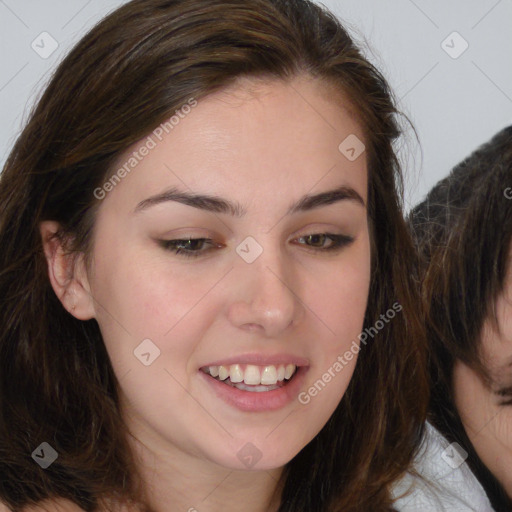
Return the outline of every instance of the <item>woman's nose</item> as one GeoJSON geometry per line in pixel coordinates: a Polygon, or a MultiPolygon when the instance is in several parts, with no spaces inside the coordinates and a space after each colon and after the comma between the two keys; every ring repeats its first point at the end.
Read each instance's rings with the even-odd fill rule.
{"type": "Polygon", "coordinates": [[[233,270],[231,277],[235,292],[235,299],[228,310],[231,322],[238,327],[249,330],[261,330],[266,336],[275,337],[292,325],[299,323],[304,313],[303,303],[300,297],[301,292],[299,280],[295,278],[294,270],[286,256],[279,248],[266,248],[254,241],[250,241],[237,247],[238,259],[233,270]]]}

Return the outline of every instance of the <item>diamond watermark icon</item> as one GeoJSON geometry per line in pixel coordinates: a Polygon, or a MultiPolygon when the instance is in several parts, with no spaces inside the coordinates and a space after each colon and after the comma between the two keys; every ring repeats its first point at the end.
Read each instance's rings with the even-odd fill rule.
{"type": "Polygon", "coordinates": [[[248,442],[237,452],[237,456],[240,461],[249,469],[255,466],[255,465],[262,457],[262,452],[252,443],[248,442]]]}
{"type": "Polygon", "coordinates": [[[31,44],[31,48],[43,59],[48,59],[56,51],[60,44],[47,32],[42,32],[33,40],[31,44]]]}
{"type": "Polygon", "coordinates": [[[455,31],[450,34],[443,40],[441,44],[441,48],[453,59],[457,59],[468,49],[469,45],[467,41],[463,38],[461,34],[455,31]]]}
{"type": "Polygon", "coordinates": [[[46,469],[58,458],[58,454],[53,448],[53,447],[46,442],[42,442],[31,454],[32,458],[42,467],[40,468],[46,469]]]}
{"type": "Polygon", "coordinates": [[[355,161],[365,150],[365,145],[355,134],[351,134],[345,138],[339,146],[339,151],[350,161],[355,161]]]}
{"type": "Polygon", "coordinates": [[[448,465],[454,469],[458,468],[468,457],[468,453],[457,443],[453,442],[442,452],[441,457],[448,465]]]}
{"type": "Polygon", "coordinates": [[[151,339],[144,339],[134,350],[134,355],[146,366],[150,365],[160,356],[161,352],[157,345],[153,343],[151,339]]]}
{"type": "Polygon", "coordinates": [[[259,243],[252,237],[248,236],[236,247],[236,251],[238,255],[248,263],[252,263],[263,253],[263,249],[259,243]]]}

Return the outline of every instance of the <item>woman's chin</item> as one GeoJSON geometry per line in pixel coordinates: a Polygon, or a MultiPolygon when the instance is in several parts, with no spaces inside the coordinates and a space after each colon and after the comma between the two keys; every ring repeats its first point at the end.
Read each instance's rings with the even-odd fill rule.
{"type": "Polygon", "coordinates": [[[276,471],[280,470],[294,458],[296,451],[291,450],[285,452],[281,447],[265,446],[260,450],[254,443],[248,442],[234,453],[228,450],[223,453],[209,454],[208,459],[217,465],[229,470],[236,471],[276,471]]]}

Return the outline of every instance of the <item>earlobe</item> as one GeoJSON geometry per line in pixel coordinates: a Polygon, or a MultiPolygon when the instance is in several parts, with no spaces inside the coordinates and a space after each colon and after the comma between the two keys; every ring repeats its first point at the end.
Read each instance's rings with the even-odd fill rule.
{"type": "Polygon", "coordinates": [[[40,225],[40,231],[44,253],[48,264],[48,274],[50,282],[55,293],[65,309],[80,320],[87,320],[95,317],[94,302],[91,295],[82,255],[71,254],[65,251],[62,239],[58,235],[60,227],[56,221],[42,221],[40,225]]]}

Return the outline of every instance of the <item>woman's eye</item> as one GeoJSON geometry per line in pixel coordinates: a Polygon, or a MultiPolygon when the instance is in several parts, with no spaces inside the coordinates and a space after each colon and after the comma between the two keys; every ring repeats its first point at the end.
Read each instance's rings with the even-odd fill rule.
{"type": "Polygon", "coordinates": [[[497,390],[495,393],[500,399],[498,405],[501,406],[511,406],[512,404],[512,387],[508,385],[508,387],[497,390]]]}
{"type": "Polygon", "coordinates": [[[220,247],[210,239],[204,238],[189,238],[187,239],[165,240],[160,241],[161,245],[167,250],[169,250],[174,253],[182,255],[186,257],[196,257],[211,250],[215,247],[220,247]],[[206,250],[201,250],[207,242],[210,247],[206,250]]]}
{"type": "Polygon", "coordinates": [[[328,233],[323,233],[321,234],[312,234],[301,237],[297,240],[305,240],[307,244],[315,250],[322,251],[337,251],[351,244],[354,240],[354,238],[346,235],[340,235],[328,233]],[[330,241],[329,245],[325,246],[325,243],[330,241]]]}
{"type": "MultiPolygon", "coordinates": [[[[216,248],[221,248],[222,246],[213,242],[210,238],[188,238],[187,239],[161,240],[159,242],[163,248],[177,254],[187,257],[197,257],[210,251],[216,248]]],[[[306,235],[297,239],[303,244],[315,251],[321,252],[334,251],[340,250],[353,242],[355,238],[345,235],[340,235],[328,233],[306,235]]]]}

